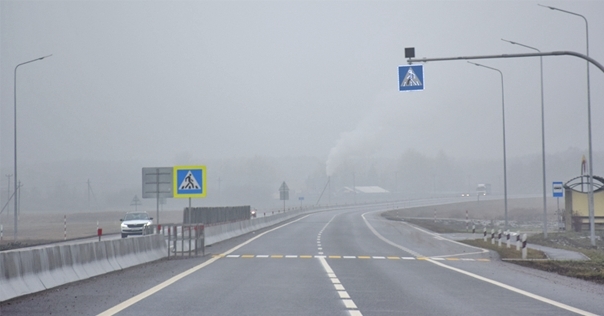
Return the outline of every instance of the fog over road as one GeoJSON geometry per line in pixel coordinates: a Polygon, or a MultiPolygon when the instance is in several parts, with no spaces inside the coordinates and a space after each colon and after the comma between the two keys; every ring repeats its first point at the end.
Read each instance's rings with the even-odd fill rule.
{"type": "Polygon", "coordinates": [[[79,315],[113,314],[122,315],[200,314],[209,315],[398,315],[403,314],[486,315],[504,315],[515,314],[548,315],[596,314],[604,310],[604,286],[529,269],[499,261],[495,255],[464,245],[402,222],[386,220],[379,215],[385,206],[350,206],[301,216],[291,221],[208,247],[204,258],[166,260],[121,271],[16,300],[0,306],[1,314],[29,315],[44,314],[79,315]]]}

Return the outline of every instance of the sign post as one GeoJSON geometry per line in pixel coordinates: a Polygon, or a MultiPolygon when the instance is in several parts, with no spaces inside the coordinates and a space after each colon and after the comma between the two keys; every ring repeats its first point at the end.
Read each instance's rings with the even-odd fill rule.
{"type": "Polygon", "coordinates": [[[564,195],[563,182],[558,181],[554,181],[552,185],[553,187],[552,191],[553,193],[553,197],[557,198],[557,210],[558,224],[558,228],[560,231],[563,227],[562,221],[562,217],[560,213],[559,200],[560,197],[564,197],[564,195]]]}
{"type": "Polygon", "coordinates": [[[287,185],[284,180],[279,190],[280,192],[280,200],[283,200],[283,207],[285,213],[285,201],[288,200],[289,200],[289,189],[287,185]]]}
{"type": "Polygon", "coordinates": [[[160,167],[158,168],[142,168],[143,198],[156,198],[156,223],[159,224],[159,211],[160,199],[173,198],[173,185],[172,183],[173,179],[172,175],[173,171],[173,167],[160,167]]]}

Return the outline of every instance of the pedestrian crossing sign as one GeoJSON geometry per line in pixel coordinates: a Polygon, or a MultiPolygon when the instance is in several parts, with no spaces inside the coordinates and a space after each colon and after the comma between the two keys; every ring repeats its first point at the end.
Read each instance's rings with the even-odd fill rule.
{"type": "Polygon", "coordinates": [[[174,198],[201,198],[206,197],[207,190],[206,189],[206,166],[175,166],[173,172],[174,182],[173,180],[174,190],[173,188],[174,198]]]}
{"type": "Polygon", "coordinates": [[[408,65],[406,66],[399,66],[398,70],[399,74],[399,91],[406,91],[423,90],[424,86],[423,65],[408,65]]]}

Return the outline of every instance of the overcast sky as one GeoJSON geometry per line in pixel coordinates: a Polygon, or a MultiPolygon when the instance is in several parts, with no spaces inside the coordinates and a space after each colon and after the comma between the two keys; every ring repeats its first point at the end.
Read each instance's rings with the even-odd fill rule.
{"type": "MultiPolygon", "coordinates": [[[[269,156],[273,157],[310,156],[326,161],[331,151],[335,160],[357,155],[397,157],[410,148],[431,156],[442,150],[451,157],[496,159],[502,156],[501,80],[497,72],[460,61],[426,63],[423,92],[398,92],[398,66],[406,64],[404,47],[415,47],[417,57],[447,57],[532,52],[502,41],[501,37],[547,51],[569,50],[586,53],[585,26],[582,18],[540,7],[540,3],[583,14],[589,20],[590,56],[604,64],[604,1],[207,1],[0,1],[0,6],[0,114],[1,166],[9,171],[13,163],[13,143],[14,69],[17,64],[46,55],[52,57],[17,68],[18,155],[23,164],[66,160],[141,161],[146,166],[173,165],[187,159],[202,162],[206,158],[269,156]]],[[[587,112],[586,61],[573,57],[544,57],[543,62],[545,101],[546,151],[552,154],[573,147],[587,150],[587,112]]],[[[541,114],[538,58],[476,61],[501,70],[504,74],[507,150],[508,157],[541,153],[541,114]]],[[[593,151],[604,151],[604,73],[591,66],[593,151]]]]}

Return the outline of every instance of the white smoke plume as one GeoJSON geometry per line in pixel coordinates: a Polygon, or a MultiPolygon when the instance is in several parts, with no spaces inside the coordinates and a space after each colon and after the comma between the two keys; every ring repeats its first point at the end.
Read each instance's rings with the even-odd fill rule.
{"type": "Polygon", "coordinates": [[[391,125],[396,121],[396,107],[401,105],[393,105],[392,99],[392,95],[383,95],[378,100],[377,105],[373,107],[371,113],[358,123],[357,127],[351,131],[341,133],[336,145],[330,151],[326,163],[326,170],[327,176],[332,176],[347,158],[365,157],[373,154],[380,150],[385,142],[384,142],[391,130],[391,125]],[[390,102],[387,100],[390,96],[390,102]]]}

